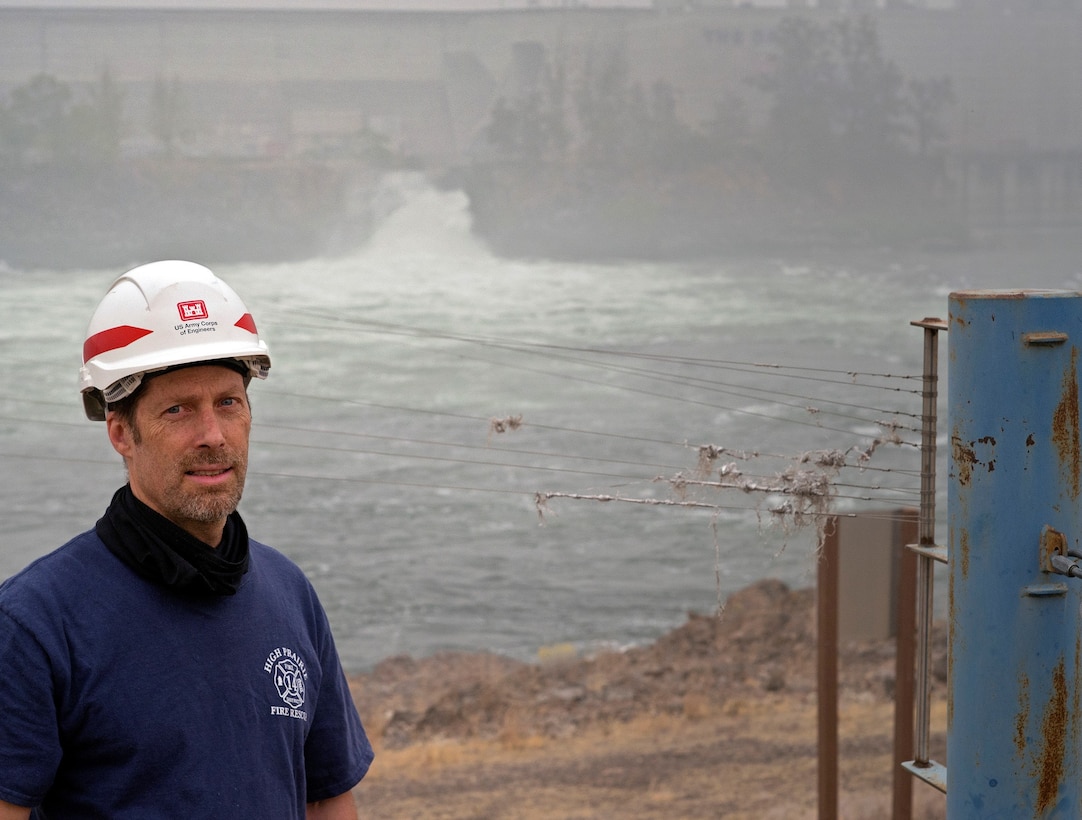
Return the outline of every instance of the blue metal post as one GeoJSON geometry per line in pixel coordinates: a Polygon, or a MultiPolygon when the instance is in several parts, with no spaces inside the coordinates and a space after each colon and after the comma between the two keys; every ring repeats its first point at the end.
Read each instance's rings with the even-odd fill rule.
{"type": "Polygon", "coordinates": [[[1082,576],[1070,552],[1082,550],[1080,512],[1079,351],[1082,346],[1082,293],[1054,291],[971,291],[950,294],[948,379],[951,452],[948,491],[950,589],[950,634],[947,763],[947,817],[951,820],[966,818],[1082,818],[1082,769],[1080,765],[1080,661],[1082,576]]]}

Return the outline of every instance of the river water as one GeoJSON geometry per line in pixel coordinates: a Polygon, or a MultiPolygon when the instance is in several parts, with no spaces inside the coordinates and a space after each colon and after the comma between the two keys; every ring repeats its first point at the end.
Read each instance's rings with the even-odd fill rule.
{"type": "MultiPolygon", "coordinates": [[[[816,478],[805,453],[845,452],[847,466],[829,476],[838,509],[875,512],[918,503],[921,332],[910,321],[945,314],[951,290],[992,287],[1082,288],[1082,255],[1053,242],[946,254],[862,253],[597,264],[498,259],[470,235],[466,198],[406,179],[397,181],[398,203],[362,249],[346,257],[277,265],[235,265],[216,268],[245,298],[272,350],[272,376],[252,387],[255,421],[248,488],[241,509],[252,535],[292,556],[312,578],[327,608],[347,668],[363,669],[392,654],[485,649],[529,659],[545,646],[568,643],[584,649],[649,641],[743,586],[768,575],[800,586],[813,581],[816,513],[800,519],[769,512],[795,497],[784,490],[816,478]],[[700,444],[717,448],[710,470],[699,470],[700,444]]],[[[100,426],[83,419],[76,384],[79,352],[88,316],[118,271],[2,271],[0,312],[0,460],[3,464],[0,578],[93,524],[124,477],[100,426]]]]}

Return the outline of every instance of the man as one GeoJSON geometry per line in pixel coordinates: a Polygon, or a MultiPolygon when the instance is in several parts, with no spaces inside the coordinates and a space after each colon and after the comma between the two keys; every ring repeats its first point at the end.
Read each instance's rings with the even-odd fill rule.
{"type": "Polygon", "coordinates": [[[250,377],[265,378],[271,362],[252,318],[235,292],[203,266],[185,262],[158,262],[133,269],[116,281],[97,309],[87,334],[80,380],[87,417],[104,421],[111,445],[122,456],[129,476],[96,526],[0,585],[0,820],[11,818],[182,818],[326,818],[356,820],[352,789],[367,772],[373,753],[354,707],[323,609],[301,570],[279,553],[251,539],[236,509],[244,486],[251,419],[247,388],[250,377]]]}

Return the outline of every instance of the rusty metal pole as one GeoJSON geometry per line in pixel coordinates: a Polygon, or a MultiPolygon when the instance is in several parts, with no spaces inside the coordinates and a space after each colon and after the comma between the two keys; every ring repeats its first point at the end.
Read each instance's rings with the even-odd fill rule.
{"type": "Polygon", "coordinates": [[[912,509],[899,510],[895,526],[896,534],[893,543],[901,545],[897,556],[895,621],[896,647],[895,670],[894,771],[892,790],[892,820],[910,820],[912,813],[913,778],[902,765],[913,758],[914,742],[914,674],[916,651],[916,580],[918,555],[906,547],[919,537],[919,515],[912,509]]]}
{"type": "Polygon", "coordinates": [[[1082,457],[1079,427],[1079,350],[1082,345],[1082,293],[1055,291],[970,291],[950,295],[949,406],[951,465],[948,493],[950,592],[950,644],[947,759],[947,817],[951,820],[974,817],[1035,818],[1082,817],[1082,769],[1080,765],[1080,691],[1082,576],[1072,552],[1082,550],[1082,457]]]}
{"type": "Polygon", "coordinates": [[[824,524],[823,540],[817,573],[817,662],[818,728],[818,820],[834,820],[838,815],[838,627],[839,591],[839,535],[838,518],[832,515],[824,524]]]}

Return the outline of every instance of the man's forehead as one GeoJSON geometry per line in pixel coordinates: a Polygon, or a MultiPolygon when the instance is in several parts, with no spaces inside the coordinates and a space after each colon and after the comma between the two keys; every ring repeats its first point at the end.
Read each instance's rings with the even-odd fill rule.
{"type": "Polygon", "coordinates": [[[192,395],[223,390],[238,390],[243,392],[245,388],[245,379],[235,370],[229,367],[210,364],[203,364],[168,371],[148,380],[145,386],[145,395],[192,395]]]}

